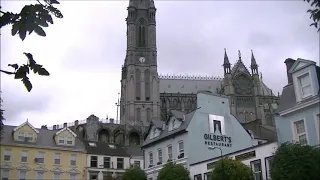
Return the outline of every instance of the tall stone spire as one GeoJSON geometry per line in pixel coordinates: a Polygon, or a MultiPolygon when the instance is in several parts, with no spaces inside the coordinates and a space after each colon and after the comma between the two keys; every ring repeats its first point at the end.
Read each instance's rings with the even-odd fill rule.
{"type": "Polygon", "coordinates": [[[225,53],[224,54],[224,64],[223,62],[224,72],[226,74],[230,74],[231,72],[231,65],[228,58],[226,50],[226,48],[224,48],[225,53]]]}
{"type": "Polygon", "coordinates": [[[252,75],[258,75],[258,65],[257,65],[252,49],[251,52],[251,65],[252,75]]]}

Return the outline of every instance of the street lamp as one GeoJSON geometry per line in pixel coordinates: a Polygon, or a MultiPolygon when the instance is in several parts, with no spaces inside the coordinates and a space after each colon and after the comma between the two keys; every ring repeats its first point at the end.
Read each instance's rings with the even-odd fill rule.
{"type": "Polygon", "coordinates": [[[221,175],[221,180],[224,180],[224,168],[223,157],[223,153],[221,148],[217,147],[209,146],[208,149],[211,150],[219,149],[221,153],[221,160],[222,160],[221,164],[222,162],[221,167],[221,172],[222,170],[221,175]]]}

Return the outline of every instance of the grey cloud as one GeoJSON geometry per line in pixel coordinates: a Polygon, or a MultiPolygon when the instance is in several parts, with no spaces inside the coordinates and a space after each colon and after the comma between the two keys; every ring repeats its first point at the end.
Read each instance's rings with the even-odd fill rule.
{"type": "MultiPolygon", "coordinates": [[[[29,93],[23,88],[18,88],[15,86],[8,84],[2,84],[2,90],[1,97],[3,100],[2,107],[5,111],[4,114],[5,120],[6,118],[6,123],[11,123],[21,121],[20,116],[22,114],[26,112],[43,112],[48,106],[48,104],[53,96],[46,92],[40,92],[35,89],[29,93]]],[[[14,79],[13,79],[13,81],[19,81],[14,79]]],[[[17,84],[22,86],[22,82],[21,84],[17,84]]]]}

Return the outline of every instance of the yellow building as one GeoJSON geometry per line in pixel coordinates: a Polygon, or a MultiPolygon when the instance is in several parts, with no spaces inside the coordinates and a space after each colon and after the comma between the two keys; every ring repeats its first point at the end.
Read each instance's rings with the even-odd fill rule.
{"type": "Polygon", "coordinates": [[[28,121],[18,126],[9,126],[5,125],[3,129],[3,138],[1,141],[0,175],[2,180],[15,179],[35,179],[39,180],[44,179],[71,179],[69,180],[78,179],[86,179],[84,169],[86,165],[86,158],[85,149],[82,142],[78,139],[76,134],[67,127],[59,130],[48,130],[45,125],[40,129],[34,128],[28,121]]]}

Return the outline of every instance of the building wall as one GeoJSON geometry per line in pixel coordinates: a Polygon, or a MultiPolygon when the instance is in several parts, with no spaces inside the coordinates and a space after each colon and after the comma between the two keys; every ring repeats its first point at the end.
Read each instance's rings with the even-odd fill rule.
{"type": "Polygon", "coordinates": [[[198,108],[201,107],[196,112],[187,129],[188,133],[187,141],[185,149],[193,150],[188,152],[188,161],[190,164],[202,161],[211,158],[215,157],[220,156],[220,151],[218,150],[213,151],[208,149],[209,145],[205,145],[204,133],[209,133],[209,114],[224,116],[225,128],[226,136],[231,137],[232,141],[232,147],[227,147],[221,146],[224,155],[226,154],[250,147],[252,146],[252,139],[246,131],[241,125],[235,117],[230,114],[229,103],[227,98],[218,96],[215,96],[203,93],[199,93],[197,98],[198,102],[198,108]]]}
{"type": "Polygon", "coordinates": [[[318,120],[316,115],[320,113],[319,106],[319,104],[315,104],[315,105],[307,107],[307,108],[296,111],[284,116],[279,115],[275,117],[275,121],[277,129],[278,141],[281,143],[289,141],[290,142],[296,140],[294,134],[294,129],[295,131],[293,124],[294,122],[300,120],[304,120],[307,133],[307,138],[309,146],[310,145],[316,145],[320,144],[319,129],[319,120],[318,120]]]}
{"type": "Polygon", "coordinates": [[[1,148],[1,170],[6,169],[10,169],[9,175],[9,179],[19,179],[19,169],[23,169],[27,170],[27,179],[36,179],[36,170],[43,171],[44,173],[44,179],[52,179],[54,174],[52,171],[53,169],[63,171],[60,175],[60,179],[69,179],[71,174],[67,171],[71,171],[75,173],[80,173],[76,177],[77,179],[81,179],[85,178],[83,170],[86,165],[85,158],[85,154],[81,152],[67,151],[55,149],[51,149],[33,148],[18,146],[13,146],[1,145],[0,150],[1,148]],[[34,159],[38,157],[38,152],[45,152],[44,159],[44,163],[42,164],[36,163],[34,159]],[[21,163],[21,151],[27,151],[27,163],[21,163]],[[55,153],[60,153],[60,165],[54,165],[54,157],[55,153]],[[76,154],[76,166],[70,166],[71,154],[76,154]],[[10,155],[10,161],[4,161],[5,150],[10,150],[11,154],[10,155]]]}
{"type": "Polygon", "coordinates": [[[187,156],[190,149],[186,148],[186,142],[188,135],[185,133],[160,142],[148,147],[144,150],[145,164],[145,166],[146,170],[149,166],[150,165],[149,160],[149,153],[152,152],[153,154],[153,165],[156,165],[158,162],[158,149],[162,149],[162,163],[163,163],[167,162],[168,158],[168,151],[167,149],[168,145],[172,145],[172,159],[173,161],[176,160],[179,154],[178,153],[178,143],[181,141],[185,142],[184,143],[184,149],[185,157],[187,156]]]}
{"type": "MultiPolygon", "coordinates": [[[[259,162],[260,160],[263,180],[269,179],[271,175],[266,175],[268,174],[268,170],[270,169],[267,162],[269,158],[271,159],[277,147],[277,143],[275,142],[273,143],[268,143],[264,145],[255,146],[254,148],[250,148],[231,154],[227,154],[226,156],[230,158],[235,159],[236,156],[244,154],[250,152],[254,151],[255,152],[255,156],[250,156],[250,158],[244,159],[241,160],[242,163],[250,167],[251,168],[253,168],[252,165],[253,162],[259,162]]],[[[206,173],[210,173],[213,169],[214,166],[209,165],[209,169],[207,164],[213,164],[219,160],[219,158],[216,158],[216,159],[203,162],[194,165],[190,165],[190,176],[192,180],[193,180],[195,175],[201,174],[202,178],[203,180],[204,178],[204,174],[206,173]]]]}
{"type": "Polygon", "coordinates": [[[135,161],[139,161],[140,165],[140,168],[143,169],[144,169],[144,165],[143,156],[139,157],[141,156],[134,156],[130,158],[130,165],[134,165],[135,163],[135,161]]]}
{"type": "Polygon", "coordinates": [[[90,179],[90,172],[94,172],[98,174],[98,180],[102,180],[103,178],[103,174],[107,172],[114,173],[124,173],[125,169],[129,168],[130,166],[130,162],[129,157],[123,157],[111,156],[88,154],[86,159],[87,167],[88,167],[87,170],[88,170],[86,175],[88,180],[90,179]],[[124,158],[124,168],[122,169],[117,169],[117,158],[124,158]],[[91,167],[91,156],[98,156],[98,159],[97,168],[95,167],[91,167]],[[104,157],[110,157],[111,165],[110,163],[110,168],[104,168],[104,157]]]}

